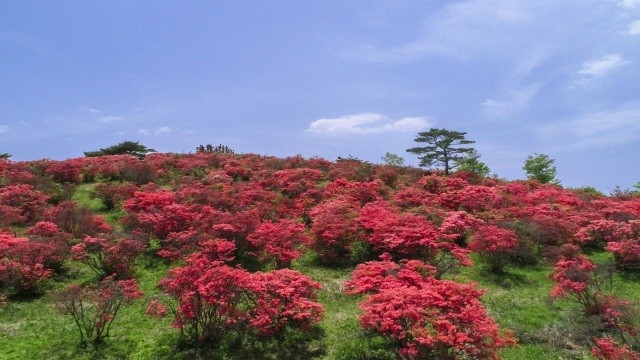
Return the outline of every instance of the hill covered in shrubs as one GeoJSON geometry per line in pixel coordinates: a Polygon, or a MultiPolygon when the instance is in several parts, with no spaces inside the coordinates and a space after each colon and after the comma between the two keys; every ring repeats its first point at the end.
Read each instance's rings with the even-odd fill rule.
{"type": "Polygon", "coordinates": [[[533,181],[507,181],[461,171],[446,175],[409,167],[371,164],[351,158],[333,162],[318,158],[283,158],[210,152],[191,154],[110,155],[70,159],[15,162],[0,158],[0,354],[10,359],[87,358],[190,359],[194,358],[263,359],[325,358],[336,359],[535,359],[557,358],[638,359],[640,346],[637,300],[640,296],[640,197],[630,194],[608,197],[590,191],[569,189],[533,181]]]}

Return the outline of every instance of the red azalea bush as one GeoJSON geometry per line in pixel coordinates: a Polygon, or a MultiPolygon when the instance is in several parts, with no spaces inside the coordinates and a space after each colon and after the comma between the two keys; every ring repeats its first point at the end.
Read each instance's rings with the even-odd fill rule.
{"type": "Polygon", "coordinates": [[[22,215],[22,212],[20,208],[4,205],[0,205],[0,229],[4,227],[9,227],[13,225],[17,225],[25,223],[26,217],[22,215]]]}
{"type": "Polygon", "coordinates": [[[44,214],[44,219],[55,224],[61,230],[70,234],[75,238],[81,238],[85,236],[95,236],[107,234],[112,232],[112,227],[105,221],[103,217],[94,214],[89,208],[77,206],[73,201],[65,201],[52,208],[47,209],[44,214]]]}
{"type": "Polygon", "coordinates": [[[306,245],[310,244],[311,240],[305,232],[305,225],[292,220],[283,219],[276,222],[265,222],[259,225],[249,236],[247,240],[250,245],[252,254],[261,262],[268,262],[272,260],[277,268],[289,267],[291,261],[300,257],[300,247],[306,245]]]}
{"type": "Polygon", "coordinates": [[[438,229],[440,233],[451,237],[455,237],[455,242],[461,246],[466,246],[469,238],[470,238],[474,231],[484,224],[484,221],[475,217],[464,211],[453,211],[448,213],[441,223],[438,229]]]}
{"type": "Polygon", "coordinates": [[[594,345],[591,350],[594,357],[599,360],[640,360],[640,353],[634,351],[627,345],[620,345],[611,339],[609,338],[597,338],[593,339],[594,345]]]}
{"type": "Polygon", "coordinates": [[[388,190],[384,184],[380,181],[360,182],[355,182],[340,178],[327,185],[324,191],[324,196],[327,198],[340,198],[361,206],[367,203],[383,199],[388,190]]]}
{"type": "Polygon", "coordinates": [[[508,253],[518,245],[517,235],[514,231],[491,225],[480,226],[473,236],[468,248],[473,251],[478,253],[488,264],[492,272],[502,272],[507,263],[509,258],[508,253]]]}
{"type": "Polygon", "coordinates": [[[304,331],[309,330],[311,326],[320,322],[324,313],[324,307],[316,301],[316,292],[322,288],[321,284],[294,270],[285,269],[268,272],[259,272],[252,274],[252,281],[258,285],[257,291],[253,296],[254,305],[249,314],[249,323],[263,335],[272,335],[281,332],[287,327],[299,328],[304,331]]]}
{"type": "Polygon", "coordinates": [[[437,196],[422,189],[414,187],[408,187],[406,188],[398,189],[393,196],[393,200],[396,205],[403,209],[413,208],[421,206],[429,206],[433,205],[437,203],[437,196]]]}
{"type": "Polygon", "coordinates": [[[618,227],[615,233],[607,244],[606,249],[614,254],[616,263],[619,268],[625,270],[640,270],[640,220],[631,220],[626,223],[621,223],[618,227]]]}
{"type": "Polygon", "coordinates": [[[599,218],[591,221],[586,225],[580,228],[575,234],[573,240],[577,245],[586,245],[595,248],[604,248],[608,242],[621,240],[624,236],[624,223],[606,219],[599,218]]]}
{"type": "Polygon", "coordinates": [[[627,309],[631,305],[628,301],[613,296],[611,287],[613,274],[597,266],[584,256],[579,254],[576,245],[565,245],[562,250],[565,254],[557,261],[552,275],[555,285],[551,293],[551,297],[562,298],[571,298],[580,304],[585,315],[598,317],[602,326],[606,329],[632,334],[636,332],[634,328],[633,321],[629,316],[627,309]]]}
{"type": "Polygon", "coordinates": [[[177,260],[197,250],[203,240],[211,238],[208,234],[204,234],[190,228],[189,230],[177,232],[172,232],[164,239],[160,243],[160,249],[157,250],[157,255],[162,258],[169,260],[177,260]]]}
{"type": "Polygon", "coordinates": [[[411,260],[398,263],[391,261],[389,254],[384,254],[379,261],[371,261],[358,265],[353,272],[351,278],[344,284],[345,292],[352,295],[357,294],[374,294],[379,292],[384,289],[391,289],[403,286],[419,287],[425,281],[436,274],[436,269],[430,265],[418,260],[411,260]]]}
{"type": "Polygon", "coordinates": [[[32,185],[23,184],[0,187],[0,205],[8,206],[19,209],[24,224],[32,223],[38,220],[46,208],[49,197],[43,193],[35,189],[32,185]]]}
{"type": "Polygon", "coordinates": [[[82,179],[81,176],[83,168],[85,165],[85,158],[76,158],[74,159],[69,159],[62,161],[53,161],[49,162],[47,168],[45,169],[45,173],[50,174],[56,181],[61,182],[79,183],[82,179]]]}
{"type": "Polygon", "coordinates": [[[35,241],[25,238],[14,237],[13,235],[5,233],[0,233],[0,285],[7,287],[11,287],[18,293],[37,293],[41,291],[41,286],[42,281],[52,276],[53,272],[53,267],[59,267],[63,260],[64,255],[58,246],[54,244],[35,241]]]}
{"type": "Polygon", "coordinates": [[[356,220],[367,232],[365,239],[378,253],[387,253],[398,259],[409,258],[423,260],[436,267],[438,277],[460,265],[467,266],[471,265],[467,250],[460,247],[453,241],[456,237],[442,234],[435,228],[433,224],[424,218],[410,213],[399,213],[385,202],[376,202],[365,205],[362,209],[360,217],[356,220]]]}
{"type": "Polygon", "coordinates": [[[313,235],[312,247],[322,261],[330,263],[349,258],[353,244],[359,240],[358,227],[356,220],[359,214],[358,207],[352,203],[344,200],[333,200],[323,202],[311,210],[310,214],[311,220],[311,232],[313,235]]]}
{"type": "Polygon", "coordinates": [[[503,200],[499,193],[495,188],[479,185],[469,185],[459,190],[443,192],[440,196],[440,201],[444,207],[454,210],[462,210],[470,212],[479,212],[493,209],[503,200]]]}
{"type": "Polygon", "coordinates": [[[619,241],[610,242],[607,246],[606,249],[614,254],[616,263],[619,268],[625,270],[640,270],[640,237],[635,239],[627,239],[619,241]]]}
{"type": "Polygon", "coordinates": [[[137,186],[131,183],[112,184],[106,183],[100,183],[94,189],[94,197],[101,200],[106,210],[111,210],[122,205],[124,201],[134,196],[134,195],[138,188],[137,186]]]}
{"type": "MultiPolygon", "coordinates": [[[[213,261],[197,253],[188,258],[186,266],[171,270],[169,276],[160,282],[163,291],[178,302],[174,315],[174,325],[186,339],[198,343],[212,342],[214,345],[231,332],[242,331],[247,326],[261,334],[274,334],[282,331],[289,326],[303,330],[320,321],[324,307],[315,301],[315,291],[321,288],[319,283],[313,281],[296,271],[286,269],[274,271],[270,273],[251,273],[243,269],[230,267],[219,260],[213,261]]],[[[147,311],[153,314],[164,311],[158,304],[147,311]]]]}
{"type": "Polygon", "coordinates": [[[179,232],[187,230],[209,213],[205,208],[196,206],[177,203],[173,192],[165,190],[146,192],[140,191],[135,193],[133,197],[125,201],[124,208],[128,213],[127,217],[123,221],[127,227],[152,235],[160,239],[165,239],[171,232],[179,232]]]}
{"type": "Polygon", "coordinates": [[[573,298],[583,306],[585,313],[590,314],[600,314],[604,311],[602,295],[594,286],[593,278],[596,267],[589,259],[582,255],[578,254],[578,249],[572,245],[565,245],[566,250],[570,255],[561,257],[556,263],[553,270],[552,279],[556,282],[550,296],[560,298],[569,297],[573,298]]]}
{"type": "Polygon", "coordinates": [[[277,182],[277,186],[283,194],[291,198],[296,198],[306,192],[317,189],[317,184],[324,174],[320,170],[305,168],[296,168],[294,169],[287,169],[276,171],[273,175],[277,182]]]}
{"type": "Polygon", "coordinates": [[[50,248],[50,254],[45,260],[45,266],[55,271],[59,271],[62,269],[63,261],[68,255],[70,251],[70,246],[72,235],[59,229],[54,223],[46,221],[41,221],[26,229],[25,234],[30,240],[45,244],[50,248]]]}
{"type": "Polygon", "coordinates": [[[145,249],[144,244],[139,241],[125,238],[113,239],[86,236],[82,241],[71,248],[73,259],[85,263],[97,274],[102,277],[110,276],[112,275],[120,279],[132,277],[135,265],[134,261],[145,249]]]}
{"type": "Polygon", "coordinates": [[[411,261],[400,265],[387,261],[366,263],[357,267],[352,279],[345,285],[349,293],[372,293],[360,305],[362,310],[361,323],[364,328],[375,332],[396,342],[400,356],[413,359],[452,359],[457,358],[498,359],[498,349],[508,346],[516,344],[511,333],[501,333],[499,327],[487,313],[479,298],[482,294],[474,285],[459,284],[452,281],[439,280],[431,276],[434,268],[417,261],[411,261]]]}

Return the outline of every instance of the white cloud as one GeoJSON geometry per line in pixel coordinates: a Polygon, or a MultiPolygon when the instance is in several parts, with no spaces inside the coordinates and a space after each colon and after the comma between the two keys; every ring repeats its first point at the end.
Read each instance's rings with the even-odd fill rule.
{"type": "Polygon", "coordinates": [[[528,107],[532,100],[539,91],[541,86],[538,84],[532,84],[516,90],[511,90],[509,94],[505,96],[505,99],[498,100],[492,99],[488,99],[481,104],[485,107],[485,113],[491,117],[500,117],[514,114],[528,107]]]}
{"type": "Polygon", "coordinates": [[[632,35],[636,35],[640,34],[640,20],[636,20],[629,25],[627,32],[627,34],[632,35]]]}
{"type": "Polygon", "coordinates": [[[158,135],[171,133],[174,130],[169,127],[165,126],[161,126],[163,127],[155,127],[155,128],[151,130],[143,129],[139,129],[138,132],[139,134],[147,136],[150,135],[158,135]]]}
{"type": "Polygon", "coordinates": [[[7,132],[9,129],[10,128],[6,125],[0,125],[0,134],[3,133],[7,132]]]}
{"type": "Polygon", "coordinates": [[[156,135],[170,133],[172,132],[172,130],[171,128],[166,126],[164,126],[160,127],[154,128],[154,134],[156,135]]]}
{"type": "Polygon", "coordinates": [[[104,116],[99,119],[99,120],[106,123],[116,122],[121,120],[124,118],[121,116],[104,116]]]}
{"type": "Polygon", "coordinates": [[[320,119],[313,121],[307,131],[315,133],[344,134],[348,133],[365,134],[392,132],[410,132],[420,130],[430,126],[430,121],[424,117],[408,117],[396,120],[390,119],[380,114],[374,113],[361,113],[363,114],[348,115],[337,118],[327,119],[320,119]]]}
{"type": "Polygon", "coordinates": [[[85,110],[90,113],[95,114],[101,114],[102,112],[101,110],[93,108],[86,108],[85,110]]]}
{"type": "Polygon", "coordinates": [[[551,141],[558,140],[562,141],[563,146],[569,146],[575,149],[581,149],[594,146],[598,147],[613,146],[640,140],[640,108],[637,103],[630,106],[626,106],[608,111],[599,112],[588,114],[579,118],[546,125],[537,130],[540,136],[551,141]]]}
{"type": "Polygon", "coordinates": [[[608,54],[598,59],[585,62],[582,67],[578,72],[578,74],[590,76],[595,77],[600,77],[613,70],[629,63],[628,61],[623,60],[621,54],[608,54]]]}
{"type": "Polygon", "coordinates": [[[543,13],[549,7],[546,3],[514,1],[508,0],[472,0],[446,4],[425,19],[421,28],[414,30],[415,38],[402,44],[383,47],[372,41],[364,42],[351,47],[344,52],[344,56],[369,61],[399,63],[416,61],[430,54],[443,54],[464,59],[471,58],[479,54],[490,54],[495,55],[499,53],[512,54],[514,46],[525,48],[524,43],[532,38],[524,36],[532,32],[531,27],[539,26],[540,22],[533,21],[532,16],[542,9],[543,13]]]}
{"type": "Polygon", "coordinates": [[[488,99],[481,104],[488,107],[503,107],[509,104],[506,102],[502,102],[491,99],[488,99]]]}
{"type": "Polygon", "coordinates": [[[632,9],[638,7],[640,7],[640,0],[623,0],[619,2],[618,5],[625,8],[632,9]]]}

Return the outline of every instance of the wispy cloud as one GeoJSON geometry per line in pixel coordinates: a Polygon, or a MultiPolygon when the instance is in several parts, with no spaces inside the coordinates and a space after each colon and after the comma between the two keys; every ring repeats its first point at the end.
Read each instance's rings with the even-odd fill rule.
{"type": "Polygon", "coordinates": [[[632,35],[636,35],[640,34],[640,20],[636,20],[629,25],[627,30],[627,34],[632,35]]]}
{"type": "Polygon", "coordinates": [[[629,9],[632,9],[638,7],[640,7],[640,0],[623,0],[618,3],[619,6],[629,9]]]}
{"type": "Polygon", "coordinates": [[[139,134],[147,136],[148,135],[158,135],[171,133],[174,130],[167,126],[162,126],[160,127],[156,127],[150,130],[144,129],[139,129],[138,132],[139,134]]]}
{"type": "Polygon", "coordinates": [[[421,28],[414,31],[417,35],[414,40],[399,45],[383,47],[372,41],[358,44],[343,52],[345,56],[367,61],[399,63],[416,61],[430,54],[444,54],[462,58],[470,57],[475,53],[495,53],[497,48],[506,48],[505,44],[513,43],[517,40],[522,47],[522,37],[515,35],[517,31],[528,28],[533,22],[529,21],[532,10],[528,3],[506,0],[471,0],[446,5],[426,18],[421,28]],[[504,30],[499,32],[494,31],[498,27],[504,30]]]}
{"type": "Polygon", "coordinates": [[[99,119],[99,121],[107,123],[110,123],[120,121],[124,119],[124,117],[122,116],[114,116],[110,115],[108,116],[104,116],[99,119]]]}
{"type": "Polygon", "coordinates": [[[171,133],[172,131],[171,127],[163,126],[161,127],[154,128],[154,134],[160,134],[171,133]]]}
{"type": "Polygon", "coordinates": [[[613,146],[627,143],[640,139],[640,109],[639,104],[633,104],[608,111],[591,113],[581,117],[545,125],[536,131],[540,136],[551,141],[562,139],[563,144],[574,149],[582,149],[594,146],[599,147],[613,146]]]}
{"type": "Polygon", "coordinates": [[[307,131],[314,133],[343,134],[367,134],[391,132],[410,132],[420,130],[430,126],[430,121],[425,117],[407,117],[396,120],[389,119],[383,115],[375,113],[361,113],[363,114],[348,115],[336,118],[324,119],[320,119],[313,121],[307,131]]]}
{"type": "Polygon", "coordinates": [[[486,115],[493,118],[511,115],[524,109],[527,108],[540,89],[540,85],[536,84],[532,84],[519,89],[512,90],[504,99],[497,100],[495,99],[488,99],[482,103],[486,115]]]}
{"type": "Polygon", "coordinates": [[[578,74],[583,75],[594,77],[599,77],[604,75],[615,69],[625,65],[629,63],[628,61],[622,59],[622,55],[618,53],[619,54],[609,54],[602,57],[600,59],[592,60],[585,62],[582,67],[578,72],[578,74]]]}
{"type": "Polygon", "coordinates": [[[90,108],[85,108],[86,111],[93,114],[101,114],[102,112],[102,111],[98,109],[92,108],[88,107],[90,108]]]}

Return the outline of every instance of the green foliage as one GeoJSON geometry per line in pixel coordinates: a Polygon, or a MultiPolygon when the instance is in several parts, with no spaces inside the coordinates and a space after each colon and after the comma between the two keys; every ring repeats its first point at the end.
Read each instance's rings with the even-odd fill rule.
{"type": "Polygon", "coordinates": [[[555,160],[544,154],[538,154],[536,153],[527,157],[524,164],[523,169],[525,172],[528,179],[532,180],[536,180],[542,183],[553,183],[558,184],[559,182],[556,178],[557,171],[555,166],[553,166],[555,160]]]}
{"type": "Polygon", "coordinates": [[[476,143],[473,141],[465,139],[466,132],[451,131],[446,129],[431,128],[428,132],[419,132],[414,141],[416,142],[429,144],[426,146],[407,149],[407,152],[419,155],[420,162],[419,165],[425,167],[440,166],[444,166],[444,174],[448,175],[450,171],[458,166],[458,162],[462,161],[464,158],[474,151],[474,149],[460,146],[476,143]]]}
{"type": "Polygon", "coordinates": [[[485,177],[489,175],[491,171],[487,164],[479,160],[480,155],[475,149],[467,154],[468,155],[456,162],[457,168],[458,171],[462,171],[469,172],[474,174],[481,175],[485,177]]]}
{"type": "Polygon", "coordinates": [[[388,152],[381,158],[385,165],[396,166],[403,166],[404,164],[404,158],[403,158],[398,155],[393,153],[388,152]]]}
{"type": "Polygon", "coordinates": [[[122,155],[124,154],[133,155],[140,158],[144,158],[145,155],[151,152],[155,152],[155,150],[146,147],[138,142],[124,141],[124,142],[105,148],[99,149],[101,150],[84,152],[84,155],[88,157],[95,157],[105,155],[122,155]]]}
{"type": "Polygon", "coordinates": [[[634,192],[639,195],[640,195],[640,182],[636,183],[633,187],[635,189],[634,192]]]}
{"type": "Polygon", "coordinates": [[[205,145],[200,145],[196,148],[196,152],[199,153],[218,153],[231,154],[235,154],[235,151],[228,147],[228,146],[220,144],[216,147],[215,148],[210,144],[205,145]]]}
{"type": "Polygon", "coordinates": [[[345,158],[345,157],[338,156],[336,160],[336,162],[357,162],[366,164],[370,164],[368,161],[362,160],[357,157],[354,156],[350,154],[345,158]]]}
{"type": "Polygon", "coordinates": [[[0,153],[0,160],[4,159],[8,159],[13,155],[6,153],[0,153]]]}
{"type": "Polygon", "coordinates": [[[606,196],[606,195],[595,188],[591,186],[585,186],[583,187],[575,189],[581,191],[584,193],[590,195],[600,197],[602,197],[606,196]]]}

